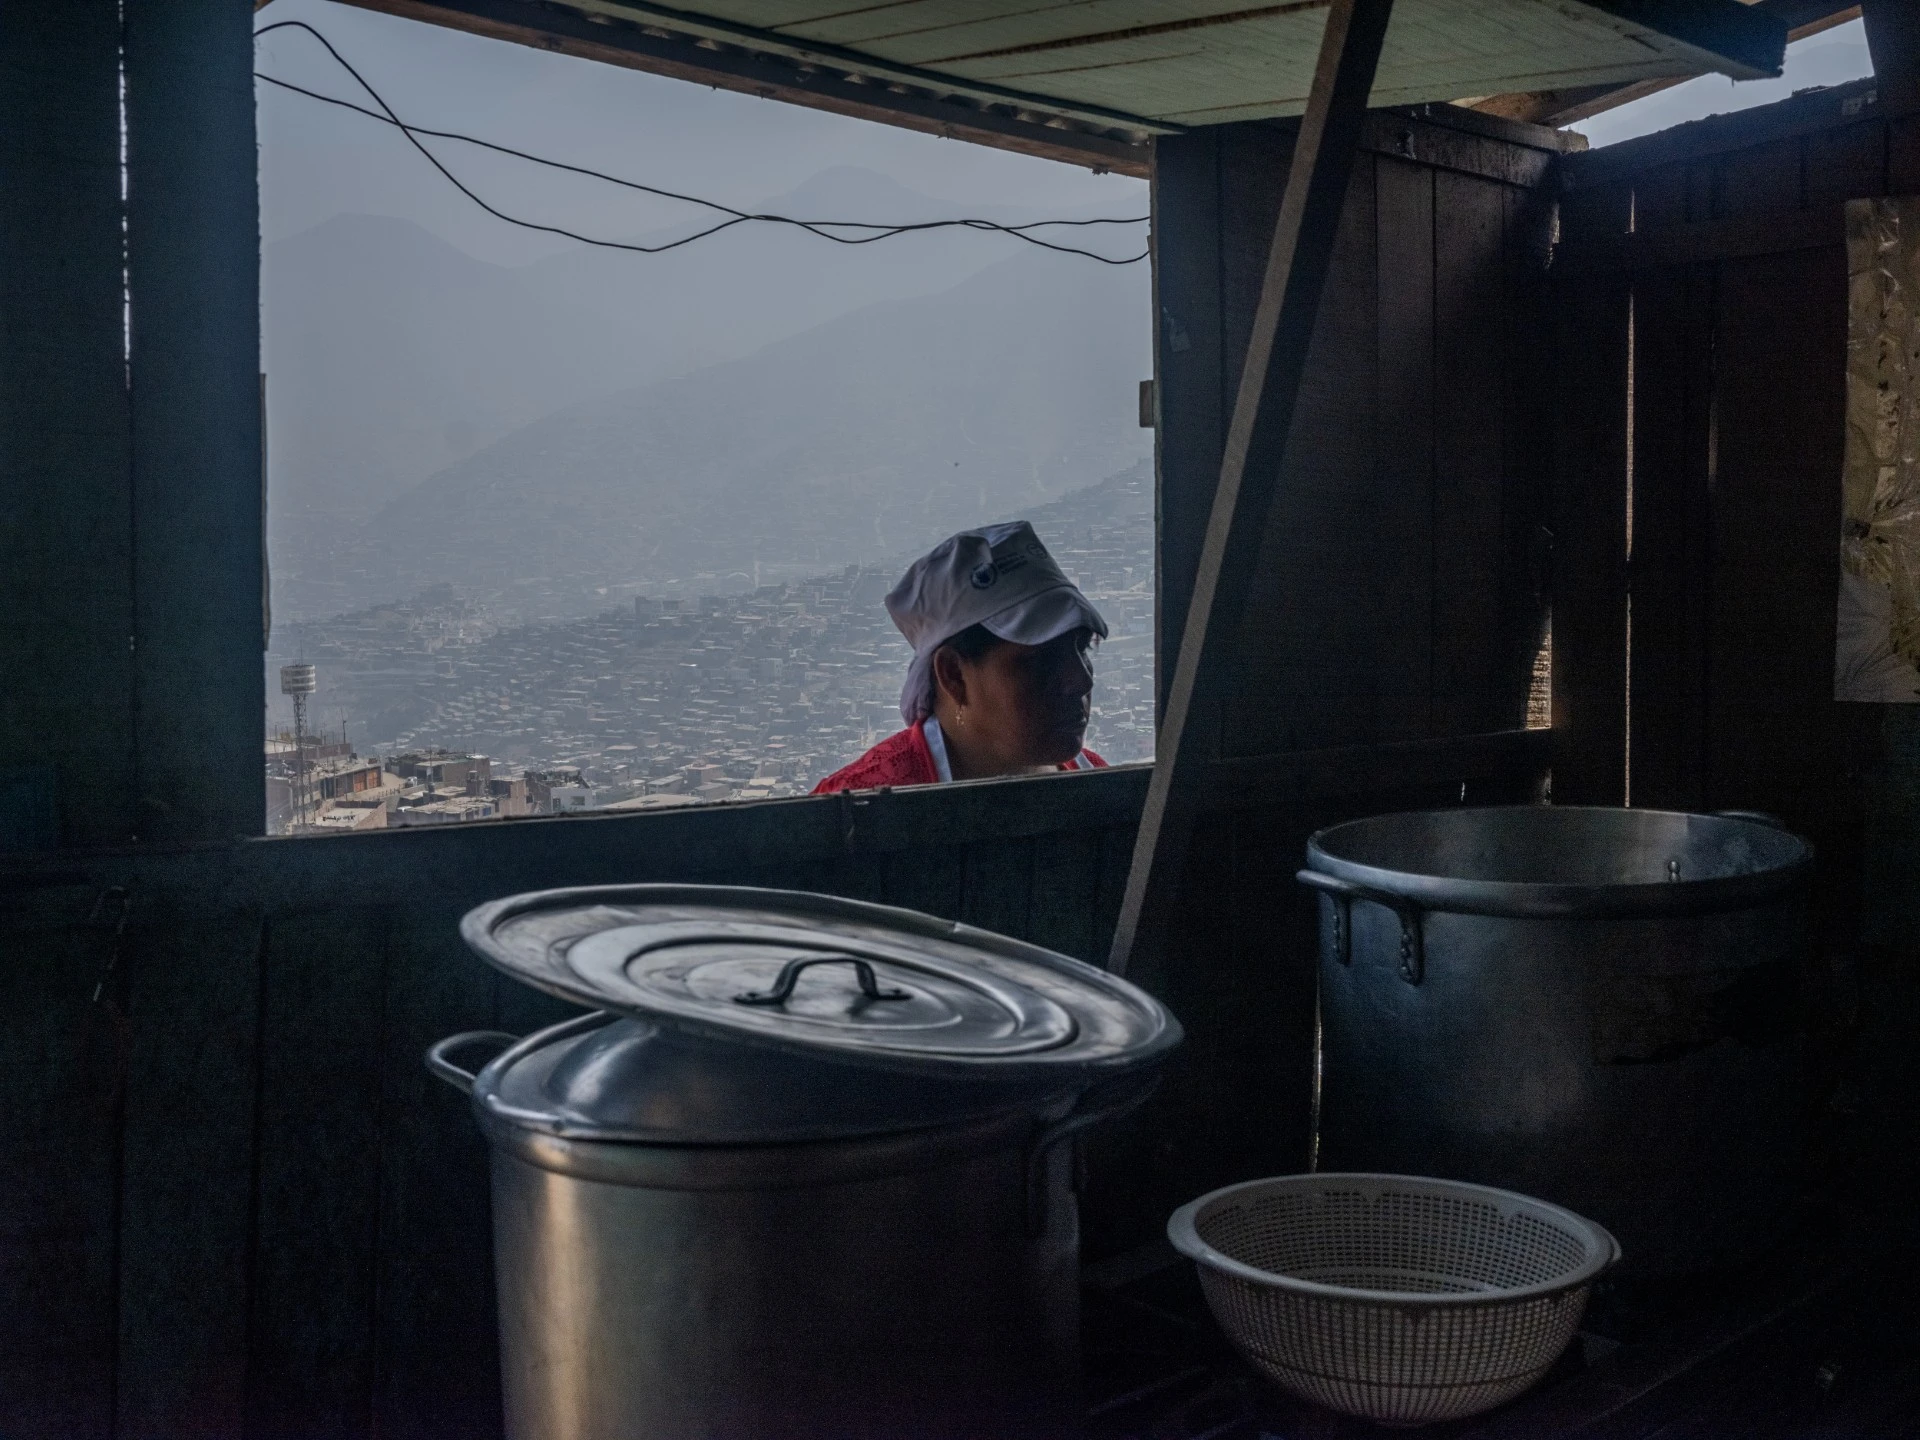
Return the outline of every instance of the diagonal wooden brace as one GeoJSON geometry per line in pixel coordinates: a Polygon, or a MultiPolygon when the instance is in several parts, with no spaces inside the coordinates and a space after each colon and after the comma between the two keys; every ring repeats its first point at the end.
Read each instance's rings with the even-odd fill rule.
{"type": "Polygon", "coordinates": [[[1393,0],[1332,0],[1311,95],[1298,135],[1224,449],[1221,471],[1159,733],[1155,769],[1135,845],[1128,885],[1107,968],[1119,974],[1160,942],[1178,884],[1210,747],[1195,720],[1212,700],[1244,607],[1280,471],[1315,321],[1393,0]]]}

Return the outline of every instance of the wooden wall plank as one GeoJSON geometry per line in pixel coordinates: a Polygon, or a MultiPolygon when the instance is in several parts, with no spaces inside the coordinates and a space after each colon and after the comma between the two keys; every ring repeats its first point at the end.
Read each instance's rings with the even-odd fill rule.
{"type": "Polygon", "coordinates": [[[494,1440],[502,1424],[486,1146],[466,1099],[426,1071],[423,1054],[432,1043],[461,1031],[495,1029],[525,1034],[569,1010],[489,968],[463,946],[456,928],[465,905],[449,897],[393,915],[387,934],[379,1063],[377,1302],[369,1315],[374,1343],[372,1390],[373,1433],[383,1440],[494,1440]]]}
{"type": "MultiPolygon", "coordinates": [[[[1525,695],[1513,657],[1538,630],[1540,607],[1530,584],[1517,582],[1539,507],[1525,504],[1526,493],[1544,491],[1543,440],[1532,440],[1536,470],[1519,478],[1527,426],[1545,432],[1545,406],[1516,403],[1510,384],[1520,321],[1543,324],[1543,310],[1515,306],[1507,231],[1512,222],[1543,230],[1548,218],[1509,204],[1509,186],[1446,168],[1370,153],[1358,165],[1315,334],[1282,490],[1246,615],[1242,656],[1220,723],[1220,754],[1239,756],[1280,753],[1342,743],[1398,740],[1430,732],[1439,666],[1454,710],[1441,729],[1461,734],[1520,722],[1525,695]],[[1460,277],[1445,323],[1455,338],[1447,401],[1434,398],[1436,233],[1461,252],[1451,263],[1460,277]],[[1443,565],[1430,552],[1437,518],[1455,548],[1443,565]],[[1448,457],[1450,483],[1436,491],[1435,455],[1448,457]],[[1443,437],[1431,430],[1437,413],[1455,428],[1443,437]],[[1436,603],[1458,612],[1439,620],[1436,603]]],[[[1223,381],[1235,380],[1290,133],[1279,127],[1235,126],[1214,136],[1223,381]]],[[[1164,502],[1181,415],[1170,403],[1162,394],[1162,556],[1183,544],[1164,502]]],[[[1163,269],[1179,261],[1171,240],[1162,240],[1163,269]]]]}
{"type": "Polygon", "coordinates": [[[1096,911],[1100,878],[1100,837],[1096,831],[1041,837],[1033,842],[1031,893],[1026,939],[1093,964],[1102,962],[1105,947],[1096,948],[1096,911]]]}
{"type": "Polygon", "coordinates": [[[1496,684],[1503,703],[1494,713],[1524,726],[1537,658],[1548,633],[1551,554],[1554,376],[1550,270],[1557,219],[1550,192],[1508,190],[1506,194],[1505,303],[1508,319],[1501,362],[1504,373],[1502,523],[1502,656],[1496,684]]]}
{"type": "Polygon", "coordinates": [[[1839,466],[1843,448],[1846,265],[1839,248],[1729,263],[1720,272],[1716,344],[1717,458],[1713,482],[1710,725],[1706,796],[1713,806],[1751,806],[1814,819],[1845,793],[1837,782],[1832,664],[1838,584],[1839,466]]]}
{"type": "MultiPolygon", "coordinates": [[[[1581,190],[1633,183],[1639,176],[1673,161],[1705,162],[1709,172],[1719,156],[1799,136],[1828,131],[1871,114],[1876,82],[1869,78],[1809,91],[1767,106],[1719,115],[1612,145],[1564,156],[1560,171],[1569,184],[1581,190]]],[[[1690,218],[1705,219],[1703,212],[1690,218]]]]}
{"type": "MultiPolygon", "coordinates": [[[[1298,125],[1228,125],[1219,128],[1217,227],[1214,262],[1219,270],[1222,413],[1228,413],[1241,377],[1272,238],[1292,160],[1298,125]]],[[[1209,483],[1209,492],[1218,481],[1217,469],[1209,483]]]]}
{"type": "Polygon", "coordinates": [[[1035,839],[1000,842],[986,841],[968,847],[960,920],[984,929],[1023,938],[1027,935],[1033,888],[1035,839]]]}
{"type": "Polygon", "coordinates": [[[1575,176],[1565,175],[1562,182],[1566,187],[1560,201],[1562,236],[1565,243],[1576,245],[1584,241],[1597,240],[1627,233],[1634,213],[1635,189],[1633,180],[1609,176],[1594,183],[1577,183],[1575,176]]]}
{"type": "Polygon", "coordinates": [[[1877,119],[1807,136],[1805,168],[1806,205],[1811,208],[1855,198],[1872,197],[1887,194],[1887,126],[1877,119]]]}
{"type": "Polygon", "coordinates": [[[65,4],[10,4],[0,10],[0,167],[6,206],[0,214],[0,556],[0,669],[15,679],[0,689],[0,750],[12,765],[52,766],[61,842],[70,846],[123,844],[135,833],[132,686],[132,518],[124,361],[119,109],[120,17],[116,0],[74,0],[65,4]]]}
{"type": "Polygon", "coordinates": [[[165,898],[144,923],[124,968],[130,1038],[123,1146],[116,1438],[120,1440],[231,1440],[243,1433],[246,1406],[248,1289],[263,924],[257,911],[210,912],[165,898]]]}
{"type": "Polygon", "coordinates": [[[1381,575],[1383,608],[1399,617],[1400,640],[1374,659],[1382,671],[1379,740],[1390,741],[1433,734],[1434,558],[1435,354],[1434,323],[1435,171],[1383,157],[1376,162],[1377,405],[1373,500],[1379,511],[1378,544],[1397,563],[1381,575]]]}
{"type": "MultiPolygon", "coordinates": [[[[1554,546],[1552,559],[1554,798],[1564,803],[1619,804],[1625,788],[1626,604],[1625,565],[1627,353],[1630,289],[1618,276],[1565,281],[1555,288],[1558,397],[1554,468],[1554,546]]],[[[1565,218],[1571,235],[1625,233],[1632,193],[1618,187],[1587,193],[1565,218]]]]}
{"type": "Polygon", "coordinates": [[[1680,161],[1647,171],[1633,177],[1635,227],[1639,229],[1654,228],[1691,223],[1711,218],[1710,209],[1695,214],[1692,205],[1696,190],[1691,173],[1694,168],[1690,162],[1680,161]]]}
{"type": "Polygon", "coordinates": [[[1713,216],[1716,220],[1741,215],[1795,211],[1803,207],[1805,192],[1805,156],[1804,137],[1797,136],[1744,149],[1722,156],[1714,169],[1713,216]]]}
{"type": "Polygon", "coordinates": [[[1258,1023],[1233,957],[1234,903],[1224,902],[1218,886],[1230,874],[1234,823],[1217,816],[1200,819],[1190,840],[1176,916],[1167,941],[1128,976],[1168,1005],[1181,1020],[1187,1037],[1163,1070],[1159,1089],[1147,1104],[1122,1121],[1100,1127],[1088,1138],[1089,1181],[1082,1212],[1084,1254],[1094,1259],[1144,1244],[1164,1231],[1165,1217],[1176,1205],[1230,1179],[1251,1176],[1236,1163],[1255,1139],[1238,1122],[1247,1107],[1261,1107],[1268,1097],[1243,1088],[1244,1067],[1229,1063],[1244,1054],[1258,1023]]]}
{"type": "Polygon", "coordinates": [[[856,900],[878,903],[884,899],[887,873],[887,857],[865,854],[847,855],[835,865],[831,876],[822,888],[829,893],[856,900]]]}
{"type": "Polygon", "coordinates": [[[1223,369],[1222,304],[1219,250],[1219,131],[1202,130],[1183,136],[1156,139],[1152,192],[1155,341],[1155,394],[1160,420],[1156,427],[1156,646],[1157,710],[1163,706],[1198,564],[1199,552],[1218,475],[1230,393],[1223,369]]]}
{"type": "Polygon", "coordinates": [[[65,897],[62,925],[26,925],[12,918],[0,931],[0,1124],[0,1354],[0,1433],[12,1440],[106,1440],[113,1434],[118,1109],[122,1091],[123,1029],[114,993],[96,1005],[91,998],[111,953],[112,906],[101,924],[85,924],[98,889],[65,897]]]}
{"type": "Polygon", "coordinates": [[[263,709],[263,491],[259,390],[259,237],[251,11],[228,0],[126,0],[124,7],[128,165],[127,255],[134,494],[134,675],[141,836],[162,839],[219,839],[265,831],[265,783],[260,751],[263,709]]]}
{"type": "Polygon", "coordinates": [[[1123,902],[1137,825],[1108,827],[1100,832],[1099,868],[1096,900],[1094,908],[1096,953],[1104,955],[1109,949],[1123,902]]]}
{"type": "MultiPolygon", "coordinates": [[[[1349,805],[1320,803],[1288,811],[1242,814],[1235,831],[1232,880],[1243,902],[1235,906],[1234,963],[1251,1017],[1241,1061],[1246,1087],[1261,1098],[1257,1109],[1243,1111],[1250,1151],[1240,1162],[1268,1175],[1307,1168],[1311,1153],[1311,1103],[1317,992],[1318,931],[1317,900],[1294,878],[1305,859],[1306,840],[1320,826],[1353,813],[1349,805]]],[[[1382,809],[1396,808],[1393,799],[1382,797],[1382,809]]]]}
{"type": "Polygon", "coordinates": [[[1455,174],[1438,174],[1436,184],[1435,301],[1435,466],[1433,528],[1433,713],[1435,734],[1451,735],[1515,728],[1524,723],[1524,698],[1500,694],[1505,631],[1501,613],[1505,551],[1503,523],[1505,370],[1507,347],[1505,240],[1507,213],[1504,188],[1455,174]]]}
{"type": "Polygon", "coordinates": [[[939,845],[919,850],[900,852],[887,857],[887,875],[884,896],[886,903],[948,919],[959,919],[965,891],[967,848],[955,845],[939,845]]]}
{"type": "MultiPolygon", "coordinates": [[[[1267,754],[1376,738],[1381,708],[1404,712],[1418,697],[1386,696],[1376,658],[1405,643],[1397,602],[1406,594],[1406,567],[1392,549],[1406,518],[1396,508],[1383,533],[1376,477],[1377,333],[1374,156],[1363,154],[1356,160],[1316,321],[1282,470],[1241,625],[1237,665],[1223,690],[1222,753],[1235,756],[1267,754]]],[[[1261,153],[1257,149],[1222,168],[1229,194],[1258,185],[1261,153]]],[[[1228,303],[1239,288],[1255,286],[1259,272],[1241,276],[1234,250],[1253,251],[1252,243],[1226,248],[1228,303]]],[[[1261,208],[1249,196],[1245,207],[1256,216],[1261,208]]]]}
{"type": "Polygon", "coordinates": [[[1635,286],[1634,465],[1631,588],[1633,607],[1630,715],[1631,792],[1634,804],[1662,808],[1698,808],[1703,802],[1707,683],[1706,605],[1712,562],[1708,528],[1713,380],[1712,271],[1704,268],[1659,271],[1640,277],[1635,286]]]}
{"type": "Polygon", "coordinates": [[[268,919],[256,1136],[258,1172],[253,1250],[246,1434],[254,1440],[363,1440],[374,1433],[376,1258],[380,1239],[382,1049],[389,911],[356,905],[315,912],[275,914],[268,919]]]}
{"type": "Polygon", "coordinates": [[[1887,194],[1906,195],[1920,192],[1920,115],[1909,115],[1890,120],[1887,125],[1887,194]]]}
{"type": "Polygon", "coordinates": [[[1712,220],[1716,215],[1720,191],[1718,164],[1712,160],[1701,159],[1688,162],[1687,169],[1688,192],[1686,209],[1689,222],[1704,223],[1712,220]]]}

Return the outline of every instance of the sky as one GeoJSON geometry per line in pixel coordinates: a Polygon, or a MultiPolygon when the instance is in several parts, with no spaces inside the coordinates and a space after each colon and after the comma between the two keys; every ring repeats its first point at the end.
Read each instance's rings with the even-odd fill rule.
{"type": "MultiPolygon", "coordinates": [[[[276,0],[256,15],[256,28],[299,19],[320,30],[406,121],[455,130],[629,178],[746,207],[787,193],[822,171],[839,165],[869,168],[927,196],[968,205],[1035,208],[1067,214],[1144,215],[1146,183],[1053,162],[546,52],[319,0],[276,0]]],[[[516,266],[571,247],[570,241],[519,230],[487,216],[450,186],[390,126],[261,84],[258,89],[263,241],[271,244],[344,212],[408,219],[479,259],[516,266]]],[[[455,172],[500,208],[604,238],[623,238],[681,224],[697,211],[458,145],[440,145],[455,172]]],[[[257,70],[330,94],[370,103],[310,34],[284,29],[256,42],[257,70]]]]}
{"type": "MultiPolygon", "coordinates": [[[[785,194],[823,170],[844,164],[871,169],[927,196],[966,205],[1031,207],[1073,214],[1144,214],[1145,182],[1037,159],[509,44],[320,0],[276,0],[257,16],[257,27],[298,19],[320,30],[404,118],[438,128],[459,130],[642,181],[748,207],[785,194]]],[[[511,227],[483,214],[442,179],[388,126],[262,85],[259,104],[263,239],[270,244],[344,212],[408,218],[478,259],[518,266],[571,247],[573,242],[511,227]]],[[[1765,104],[1806,88],[1843,83],[1871,73],[1863,25],[1858,20],[1791,45],[1782,78],[1745,82],[1707,75],[1575,125],[1596,148],[1709,115],[1765,104]]],[[[500,207],[608,239],[644,234],[683,223],[699,212],[464,146],[437,146],[459,175],[500,207]]],[[[366,97],[309,34],[284,29],[258,42],[259,70],[366,104],[366,97]]]]}
{"type": "Polygon", "coordinates": [[[1863,22],[1856,20],[1789,45],[1782,77],[1737,83],[1721,75],[1705,75],[1568,127],[1587,136],[1591,145],[1599,148],[1686,122],[1778,101],[1807,88],[1839,85],[1873,73],[1863,22]]]}

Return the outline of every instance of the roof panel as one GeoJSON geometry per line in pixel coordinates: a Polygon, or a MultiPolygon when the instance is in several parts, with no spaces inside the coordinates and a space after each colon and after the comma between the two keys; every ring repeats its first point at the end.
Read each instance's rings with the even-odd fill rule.
{"type": "MultiPolygon", "coordinates": [[[[1148,173],[1151,136],[1191,126],[1294,115],[1304,109],[1330,0],[728,0],[598,0],[345,0],[353,4],[619,65],[1103,169],[1148,173]]],[[[1784,23],[1737,0],[1397,0],[1371,103],[1385,107],[1527,91],[1572,94],[1716,70],[1738,76],[1777,72],[1787,38],[1784,23]]]]}
{"type": "MultiPolygon", "coordinates": [[[[1249,0],[1050,0],[906,0],[886,7],[849,12],[808,31],[815,38],[869,49],[918,65],[936,66],[949,59],[1029,44],[1073,43],[1087,36],[1184,25],[1215,23],[1250,10],[1249,0]]],[[[1324,12],[1326,0],[1296,0],[1295,9],[1324,12]]],[[[1276,8],[1273,0],[1258,9],[1276,8]]]]}
{"type": "MultiPolygon", "coordinates": [[[[1179,124],[1292,115],[1303,110],[1330,0],[790,0],[696,0],[696,10],[668,9],[640,0],[586,0],[594,9],[717,24],[729,38],[755,36],[791,51],[830,54],[837,59],[1015,93],[1021,99],[1179,124]]],[[[1784,27],[1732,0],[1398,0],[1382,59],[1373,103],[1402,104],[1579,84],[1619,83],[1715,70],[1742,77],[1774,71],[1784,47],[1784,27]]]]}
{"type": "MultiPolygon", "coordinates": [[[[928,56],[893,44],[875,46],[886,58],[970,80],[1158,120],[1190,124],[1297,114],[1305,107],[1327,11],[1318,5],[1258,14],[1243,11],[1212,24],[1161,23],[1130,32],[1088,34],[1063,42],[1027,42],[969,55],[928,56]]],[[[1401,104],[1489,93],[1690,74],[1701,67],[1690,50],[1640,28],[1607,22],[1573,7],[1495,0],[1403,0],[1383,53],[1373,103],[1401,104]]]]}

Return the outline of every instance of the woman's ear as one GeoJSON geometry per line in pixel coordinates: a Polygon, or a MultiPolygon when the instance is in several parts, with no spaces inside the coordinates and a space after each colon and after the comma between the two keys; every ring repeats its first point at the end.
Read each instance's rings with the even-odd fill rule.
{"type": "Polygon", "coordinates": [[[943,646],[934,653],[932,668],[937,693],[944,693],[956,707],[964,707],[967,702],[967,678],[964,665],[959,656],[951,647],[943,646]]]}

